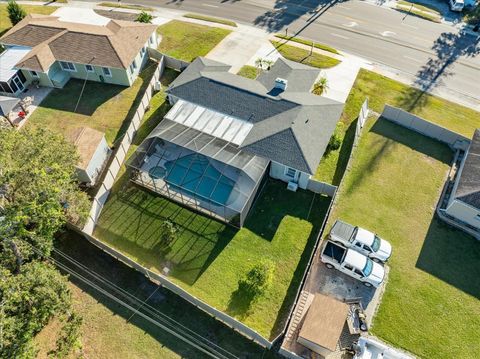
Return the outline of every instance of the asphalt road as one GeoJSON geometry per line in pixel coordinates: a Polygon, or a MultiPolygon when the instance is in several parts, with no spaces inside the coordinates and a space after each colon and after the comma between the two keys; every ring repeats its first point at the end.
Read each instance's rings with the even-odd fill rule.
{"type": "Polygon", "coordinates": [[[303,37],[327,44],[351,54],[359,56],[391,69],[401,77],[414,82],[427,90],[472,106],[480,109],[480,42],[479,38],[460,31],[451,25],[434,23],[393,10],[356,0],[340,2],[328,2],[322,0],[129,0],[127,2],[159,7],[164,7],[228,18],[241,23],[259,26],[271,32],[284,32],[287,28],[289,35],[298,34],[303,37]]]}

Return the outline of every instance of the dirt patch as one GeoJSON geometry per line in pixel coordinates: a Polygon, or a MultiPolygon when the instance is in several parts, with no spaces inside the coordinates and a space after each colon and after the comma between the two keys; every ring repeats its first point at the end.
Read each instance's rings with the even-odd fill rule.
{"type": "Polygon", "coordinates": [[[109,10],[98,10],[96,9],[93,11],[99,15],[112,19],[117,20],[130,21],[134,22],[137,18],[139,14],[133,13],[129,13],[117,11],[109,10]]]}

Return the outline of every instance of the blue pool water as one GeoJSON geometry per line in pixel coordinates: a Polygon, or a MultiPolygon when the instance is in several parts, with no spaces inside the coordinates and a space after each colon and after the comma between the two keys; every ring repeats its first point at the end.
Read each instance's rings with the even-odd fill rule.
{"type": "Polygon", "coordinates": [[[215,167],[209,165],[210,161],[207,157],[200,154],[191,154],[178,159],[177,161],[169,161],[165,163],[167,174],[164,180],[171,185],[189,193],[201,195],[205,199],[217,204],[225,204],[230,196],[233,187],[235,182],[222,175],[215,167]]]}

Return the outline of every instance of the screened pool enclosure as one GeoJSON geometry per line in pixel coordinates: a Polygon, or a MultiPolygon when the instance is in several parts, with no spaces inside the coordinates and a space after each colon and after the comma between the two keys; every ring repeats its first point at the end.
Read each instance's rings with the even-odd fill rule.
{"type": "Polygon", "coordinates": [[[242,227],[268,165],[269,160],[241,150],[237,146],[230,142],[172,120],[165,118],[152,132],[140,146],[127,164],[132,170],[132,181],[175,201],[238,227],[242,227]]]}

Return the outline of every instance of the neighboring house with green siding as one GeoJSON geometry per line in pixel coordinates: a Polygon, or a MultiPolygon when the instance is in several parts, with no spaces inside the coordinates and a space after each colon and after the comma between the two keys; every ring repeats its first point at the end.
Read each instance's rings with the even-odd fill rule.
{"type": "Polygon", "coordinates": [[[111,20],[104,26],[59,21],[59,17],[30,14],[0,38],[0,44],[6,48],[0,56],[0,94],[17,94],[23,91],[29,84],[34,83],[43,86],[62,88],[70,78],[84,79],[126,86],[130,86],[135,80],[148,58],[147,47],[156,48],[160,41],[155,25],[127,21],[111,20]]]}

